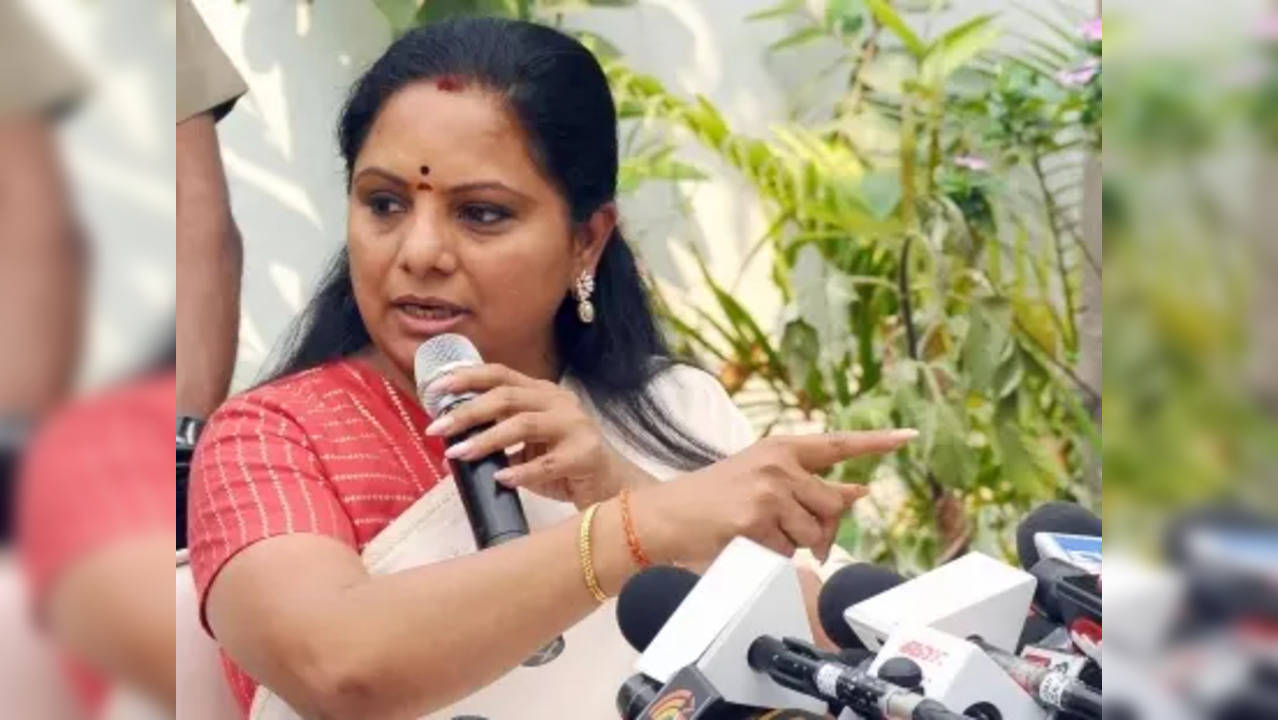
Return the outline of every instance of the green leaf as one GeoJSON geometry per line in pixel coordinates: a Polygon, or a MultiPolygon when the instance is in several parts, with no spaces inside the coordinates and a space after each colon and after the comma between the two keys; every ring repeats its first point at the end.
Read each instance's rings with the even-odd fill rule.
{"type": "Polygon", "coordinates": [[[933,419],[933,440],[928,460],[928,467],[943,485],[950,488],[965,489],[969,487],[977,472],[976,459],[966,440],[966,430],[959,414],[951,407],[942,403],[935,403],[930,407],[934,412],[933,419]]]}
{"type": "Polygon", "coordinates": [[[1010,342],[1008,346],[1010,351],[1008,357],[1001,362],[996,370],[992,385],[993,395],[994,400],[1002,400],[1011,396],[1019,388],[1024,375],[1023,366],[1020,360],[1020,355],[1014,352],[1015,344],[1010,342]]]}
{"type": "Polygon", "coordinates": [[[856,295],[851,283],[845,275],[829,264],[815,244],[804,244],[798,251],[790,278],[795,290],[795,300],[800,318],[818,332],[823,358],[830,364],[837,362],[847,350],[850,331],[848,320],[848,308],[856,295]]]}
{"type": "Polygon", "coordinates": [[[985,298],[973,304],[970,313],[970,320],[962,351],[962,366],[968,376],[971,389],[987,397],[999,398],[996,374],[1014,346],[1011,334],[1012,305],[1004,298],[985,298]]]}
{"type": "Polygon", "coordinates": [[[693,180],[700,181],[708,176],[693,165],[672,158],[674,148],[666,147],[655,152],[629,156],[623,159],[619,167],[618,182],[618,192],[624,194],[631,192],[644,182],[650,180],[678,181],[693,180]]]}
{"type": "Polygon", "coordinates": [[[864,24],[865,6],[863,0],[828,0],[825,11],[825,26],[832,31],[844,35],[848,35],[858,32],[864,24]]]}
{"type": "Polygon", "coordinates": [[[779,370],[784,366],[773,348],[770,341],[754,319],[736,299],[722,288],[714,279],[700,254],[695,254],[696,259],[704,280],[712,291],[724,314],[732,325],[747,341],[751,341],[762,350],[770,366],[779,370]]]}
{"type": "Polygon", "coordinates": [[[815,25],[803,28],[777,41],[770,44],[767,48],[768,51],[773,52],[779,51],[787,48],[794,47],[825,37],[825,29],[815,25]]]}
{"type": "Polygon", "coordinates": [[[800,319],[787,323],[784,329],[779,349],[781,357],[791,384],[795,386],[802,386],[812,372],[816,371],[820,350],[820,341],[816,330],[800,319]]]}
{"type": "Polygon", "coordinates": [[[862,200],[876,220],[886,220],[896,208],[901,198],[901,187],[896,173],[877,171],[866,174],[862,179],[859,188],[862,200]]]}
{"type": "Polygon", "coordinates": [[[890,30],[901,40],[908,52],[916,58],[921,60],[927,52],[927,47],[902,18],[891,6],[886,0],[863,0],[880,24],[890,30]]]}
{"type": "Polygon", "coordinates": [[[1035,10],[1029,5],[1022,2],[1017,2],[1018,9],[1036,19],[1047,29],[1071,46],[1079,43],[1080,39],[1075,31],[1065,23],[1049,17],[1041,12],[1035,10]]]}
{"type": "Polygon", "coordinates": [[[397,37],[401,35],[414,24],[414,18],[418,11],[416,0],[374,0],[374,4],[387,20],[391,28],[393,36],[397,37]]]}
{"type": "Polygon", "coordinates": [[[662,309],[661,314],[662,318],[673,330],[679,336],[702,347],[717,359],[726,363],[729,359],[726,354],[700,332],[678,317],[676,313],[662,309]]]}
{"type": "Polygon", "coordinates": [[[935,41],[928,50],[923,62],[921,73],[923,84],[934,87],[942,83],[953,73],[979,54],[993,46],[1001,33],[993,24],[995,16],[987,14],[979,16],[961,24],[947,32],[935,41]]]}
{"type": "Polygon", "coordinates": [[[731,133],[719,110],[703,96],[697,95],[696,100],[696,108],[689,108],[686,115],[695,127],[691,128],[700,135],[705,142],[715,148],[721,147],[724,141],[731,133]]]}
{"type": "Polygon", "coordinates": [[[783,17],[794,13],[800,10],[802,6],[801,0],[782,0],[784,1],[776,5],[750,14],[746,16],[746,21],[756,21],[783,17]]]}

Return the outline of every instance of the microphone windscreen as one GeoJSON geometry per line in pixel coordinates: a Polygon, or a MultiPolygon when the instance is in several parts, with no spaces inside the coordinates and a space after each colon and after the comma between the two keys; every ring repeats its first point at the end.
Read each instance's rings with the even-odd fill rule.
{"type": "Polygon", "coordinates": [[[421,344],[415,352],[414,361],[414,377],[418,397],[432,417],[440,416],[446,408],[451,397],[448,393],[428,392],[427,389],[433,381],[457,368],[482,364],[482,358],[473,343],[467,337],[457,334],[442,334],[430,338],[421,344]]]}
{"type": "Polygon", "coordinates": [[[1102,537],[1102,521],[1097,515],[1075,503],[1053,501],[1042,505],[1027,515],[1017,527],[1016,538],[1018,558],[1022,568],[1028,571],[1039,561],[1040,555],[1035,542],[1035,535],[1042,532],[1102,537]]]}
{"type": "Polygon", "coordinates": [[[849,607],[899,585],[905,581],[904,577],[892,570],[867,563],[857,563],[842,568],[831,575],[822,587],[818,599],[818,612],[822,628],[828,637],[838,646],[845,649],[866,649],[864,645],[844,619],[844,611],[849,607]]]}
{"type": "Polygon", "coordinates": [[[624,586],[618,597],[616,608],[618,626],[623,636],[635,650],[643,653],[699,580],[698,575],[686,569],[672,566],[654,566],[643,571],[631,578],[624,586]]]}

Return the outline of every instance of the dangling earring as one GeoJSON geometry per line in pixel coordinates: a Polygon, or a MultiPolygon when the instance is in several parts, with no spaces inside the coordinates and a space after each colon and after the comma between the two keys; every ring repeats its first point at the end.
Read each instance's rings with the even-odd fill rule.
{"type": "Polygon", "coordinates": [[[595,288],[594,276],[587,270],[583,270],[577,279],[575,285],[574,293],[578,302],[577,313],[581,322],[587,324],[593,323],[595,319],[595,308],[590,298],[595,288]]]}

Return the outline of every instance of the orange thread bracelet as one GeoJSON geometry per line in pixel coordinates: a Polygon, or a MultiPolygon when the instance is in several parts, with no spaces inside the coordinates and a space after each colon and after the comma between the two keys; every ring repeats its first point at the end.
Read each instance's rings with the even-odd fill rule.
{"type": "Polygon", "coordinates": [[[640,569],[645,569],[653,565],[642,548],[633,521],[630,509],[630,488],[622,488],[619,495],[623,525],[627,543],[632,557],[640,569]]]}

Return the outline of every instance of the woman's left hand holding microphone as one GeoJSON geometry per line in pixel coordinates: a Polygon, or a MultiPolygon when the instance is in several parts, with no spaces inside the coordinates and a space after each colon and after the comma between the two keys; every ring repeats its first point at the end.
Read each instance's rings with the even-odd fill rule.
{"type": "Polygon", "coordinates": [[[452,437],[488,423],[493,426],[449,447],[446,454],[450,459],[473,460],[520,445],[523,449],[509,456],[511,465],[498,473],[497,480],[511,487],[525,487],[530,491],[556,500],[572,502],[581,508],[616,495],[623,487],[649,483],[655,480],[615,451],[605,440],[594,418],[588,413],[575,393],[553,382],[531,378],[500,364],[486,364],[455,370],[436,382],[435,389],[456,393],[471,392],[478,395],[433,422],[426,430],[428,435],[452,437]]]}

